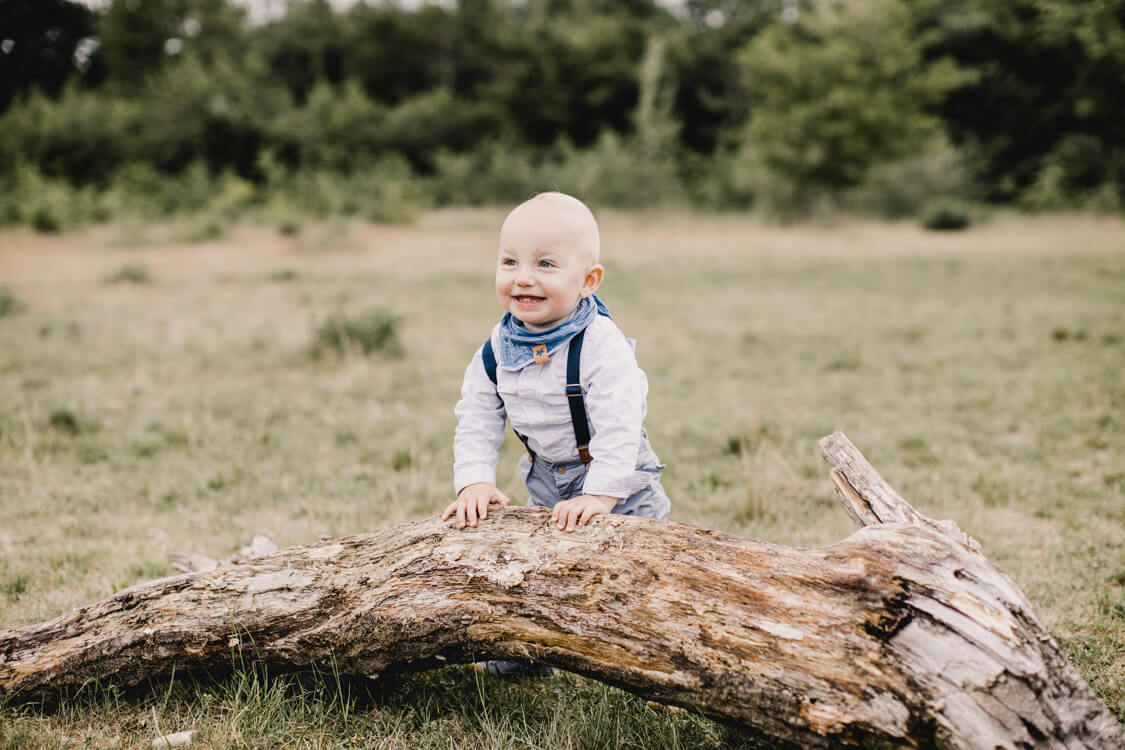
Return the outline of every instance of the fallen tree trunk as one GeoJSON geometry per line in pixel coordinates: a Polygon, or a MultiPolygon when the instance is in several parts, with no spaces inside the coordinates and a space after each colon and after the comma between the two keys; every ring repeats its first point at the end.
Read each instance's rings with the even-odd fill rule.
{"type": "Polygon", "coordinates": [[[546,663],[592,677],[663,703],[686,706],[784,743],[821,748],[873,739],[906,746],[979,747],[1125,747],[1125,731],[1065,659],[1020,591],[950,522],[935,522],[921,515],[885,483],[841,433],[820,441],[841,501],[861,529],[846,539],[822,549],[801,549],[753,541],[684,524],[600,515],[586,528],[569,535],[554,528],[545,509],[516,508],[495,512],[474,530],[433,519],[280,551],[235,565],[143,583],[53,620],[0,633],[0,691],[10,698],[36,699],[95,678],[128,685],[184,669],[229,670],[232,648],[273,667],[290,670],[330,664],[343,673],[366,675],[495,657],[546,663]]]}

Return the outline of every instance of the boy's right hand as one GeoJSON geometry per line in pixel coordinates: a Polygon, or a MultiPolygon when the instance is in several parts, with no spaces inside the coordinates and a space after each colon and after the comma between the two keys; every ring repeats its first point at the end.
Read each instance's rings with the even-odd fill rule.
{"type": "Polygon", "coordinates": [[[442,521],[446,520],[456,513],[459,528],[464,528],[467,522],[469,526],[476,527],[478,517],[482,520],[487,519],[487,509],[489,504],[496,503],[506,507],[511,503],[510,499],[494,485],[489,483],[476,483],[464,487],[459,494],[457,499],[446,508],[441,517],[442,521]]]}

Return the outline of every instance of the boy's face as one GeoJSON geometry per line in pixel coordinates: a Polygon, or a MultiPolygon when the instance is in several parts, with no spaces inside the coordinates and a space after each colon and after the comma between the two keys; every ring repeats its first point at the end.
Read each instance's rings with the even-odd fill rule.
{"type": "Polygon", "coordinates": [[[501,305],[531,331],[543,331],[555,327],[570,317],[582,298],[593,293],[600,283],[604,270],[594,260],[588,237],[584,235],[581,226],[551,207],[536,206],[533,201],[512,211],[501,230],[499,254],[496,275],[496,290],[501,305]]]}

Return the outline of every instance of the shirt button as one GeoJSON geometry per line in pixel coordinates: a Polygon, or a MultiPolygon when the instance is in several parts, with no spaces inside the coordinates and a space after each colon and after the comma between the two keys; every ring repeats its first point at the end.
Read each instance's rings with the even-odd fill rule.
{"type": "Polygon", "coordinates": [[[563,474],[567,471],[565,465],[558,465],[557,467],[557,471],[559,474],[563,474]]]}

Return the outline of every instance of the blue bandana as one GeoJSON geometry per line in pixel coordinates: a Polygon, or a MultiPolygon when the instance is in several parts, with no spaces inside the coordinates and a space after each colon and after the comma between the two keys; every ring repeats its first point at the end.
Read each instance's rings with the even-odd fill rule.
{"type": "Polygon", "coordinates": [[[499,336],[500,349],[498,358],[504,371],[518,371],[531,363],[542,364],[549,360],[550,356],[577,334],[587,328],[599,313],[611,318],[608,308],[594,295],[581,299],[575,311],[567,321],[547,331],[531,332],[510,313],[505,313],[500,323],[499,336]]]}

